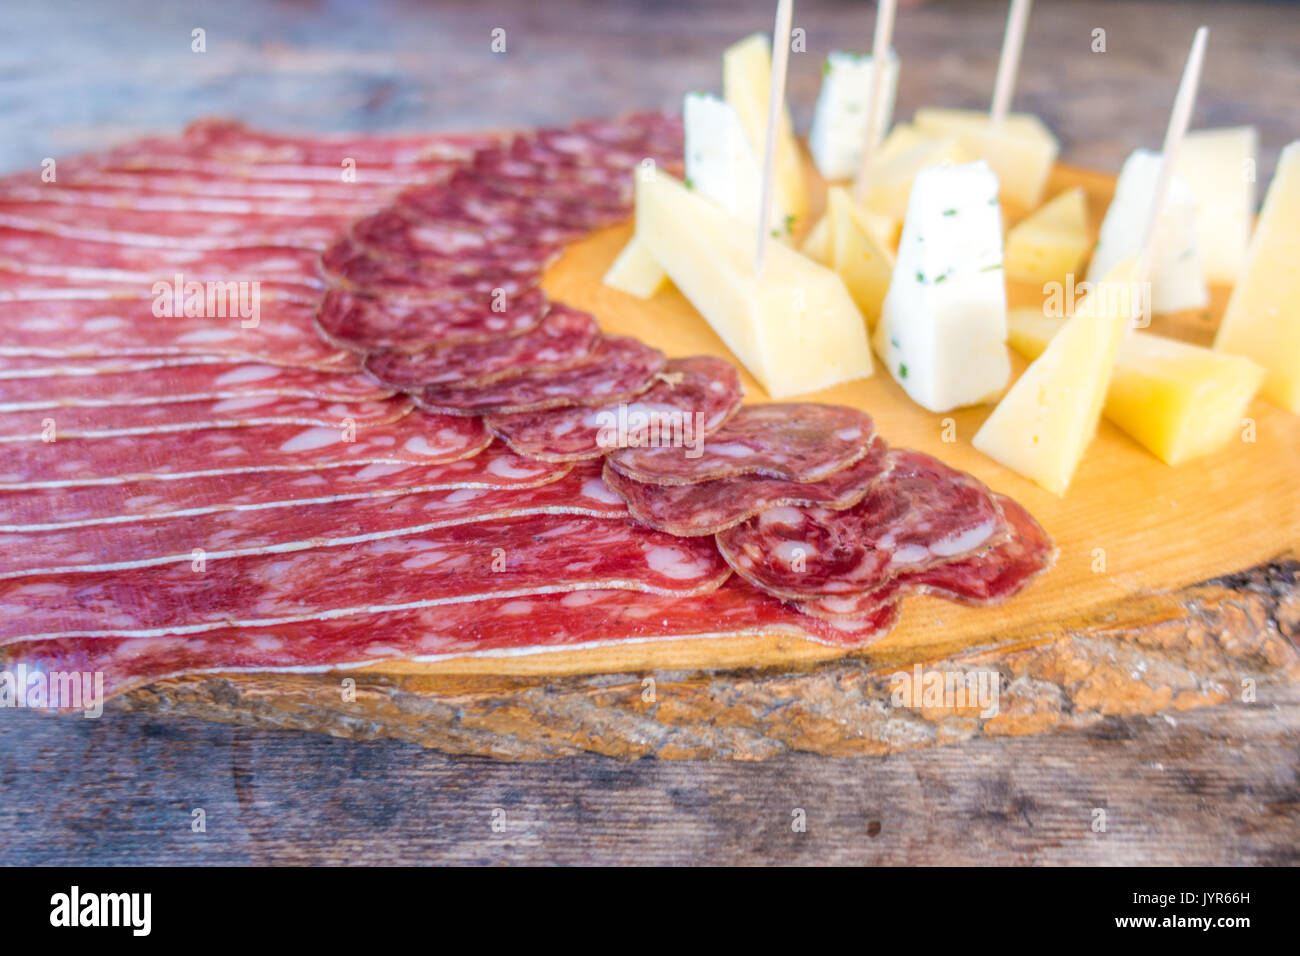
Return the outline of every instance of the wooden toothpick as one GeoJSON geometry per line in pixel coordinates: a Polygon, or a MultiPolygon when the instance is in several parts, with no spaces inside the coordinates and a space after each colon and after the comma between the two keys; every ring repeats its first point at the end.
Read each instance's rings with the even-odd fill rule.
{"type": "Polygon", "coordinates": [[[775,176],[776,144],[785,89],[789,54],[792,13],[792,0],[779,0],[773,34],[772,69],[760,201],[758,231],[755,261],[755,274],[762,274],[770,224],[770,208],[775,176]]]}
{"type": "Polygon", "coordinates": [[[990,115],[990,124],[995,127],[999,126],[1008,114],[1015,86],[1026,27],[1033,0],[1012,0],[997,71],[990,115]]]}
{"type": "Polygon", "coordinates": [[[871,101],[869,107],[866,135],[856,183],[855,193],[859,201],[863,200],[868,184],[868,170],[881,137],[880,123],[884,102],[884,81],[896,10],[896,0],[879,0],[874,33],[871,78],[871,101]]]}

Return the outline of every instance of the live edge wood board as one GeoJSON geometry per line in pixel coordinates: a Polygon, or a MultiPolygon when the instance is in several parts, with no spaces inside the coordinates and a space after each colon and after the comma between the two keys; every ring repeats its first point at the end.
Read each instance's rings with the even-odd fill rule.
{"type": "MultiPolygon", "coordinates": [[[[1022,501],[1053,536],[1061,552],[1056,567],[1016,600],[996,609],[972,609],[929,598],[907,598],[901,622],[891,635],[852,655],[793,636],[648,643],[507,658],[462,658],[427,664],[393,663],[322,675],[207,675],[163,681],[125,696],[116,707],[261,725],[308,729],[354,738],[394,737],[453,752],[524,758],[592,751],[619,756],[762,758],[789,748],[835,754],[885,752],[979,735],[1025,734],[1081,725],[1111,714],[1153,713],[1244,700],[1266,704],[1270,687],[1300,680],[1300,419],[1258,398],[1238,442],[1212,456],[1170,469],[1104,420],[1065,498],[1059,499],[984,457],[969,442],[990,408],[977,406],[941,416],[918,407],[879,366],[874,376],[809,397],[866,409],[889,442],[930,452],[1022,501]],[[931,668],[994,669],[1002,676],[999,712],[985,719],[975,710],[915,710],[891,705],[890,675],[919,663],[931,668]],[[345,699],[343,678],[355,680],[355,700],[345,699]]],[[[602,285],[601,276],[632,232],[629,224],[600,232],[569,249],[544,280],[551,297],[593,312],[608,332],[632,334],[675,355],[730,353],[688,302],[672,287],[645,303],[602,285]]],[[[1155,318],[1152,329],[1203,345],[1211,341],[1230,289],[1216,288],[1208,311],[1155,318]]],[[[1076,184],[1086,188],[1094,233],[1112,193],[1113,177],[1064,166],[1056,168],[1047,195],[1076,184]]],[[[1041,288],[1011,286],[1011,306],[1041,304],[1041,288]]],[[[750,401],[767,400],[758,384],[742,371],[750,401]]]]}

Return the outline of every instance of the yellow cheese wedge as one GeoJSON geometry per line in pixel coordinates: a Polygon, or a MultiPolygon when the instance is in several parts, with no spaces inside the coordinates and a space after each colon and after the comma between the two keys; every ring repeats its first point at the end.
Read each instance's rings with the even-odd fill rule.
{"type": "Polygon", "coordinates": [[[873,233],[867,214],[857,206],[843,187],[832,187],[828,193],[829,210],[826,218],[830,221],[830,265],[839,274],[870,329],[875,329],[891,281],[895,260],[891,251],[881,243],[873,233]]]}
{"type": "Polygon", "coordinates": [[[650,299],[667,282],[667,275],[634,235],[608,269],[603,279],[604,284],[642,299],[650,299]]]}
{"type": "Polygon", "coordinates": [[[1059,151],[1059,143],[1041,120],[1031,114],[1009,113],[998,128],[992,128],[987,111],[923,108],[915,113],[913,124],[919,132],[934,135],[960,135],[977,157],[986,160],[999,178],[1001,199],[1027,210],[1035,209],[1041,201],[1043,191],[1059,151]]]}
{"type": "Polygon", "coordinates": [[[650,177],[638,177],[636,185],[636,237],[773,399],[808,393],[872,374],[872,365],[864,322],[839,275],[780,243],[770,239],[761,276],[754,273],[755,234],[715,204],[661,171],[650,177]]]}
{"type": "Polygon", "coordinates": [[[1009,279],[1034,283],[1061,282],[1069,274],[1077,273],[1089,248],[1085,195],[1082,188],[1076,187],[1063,192],[1009,230],[1005,242],[1004,271],[1009,279]]]}
{"type": "MultiPolygon", "coordinates": [[[[757,156],[764,157],[772,70],[770,40],[764,34],[754,34],[734,44],[723,52],[724,99],[737,111],[757,156]]],[[[794,135],[789,108],[785,105],[780,114],[777,134],[775,160],[775,188],[779,196],[781,206],[789,220],[786,231],[797,236],[803,228],[808,214],[808,202],[800,149],[794,135]]]]}
{"type": "MultiPolygon", "coordinates": [[[[1242,420],[1262,381],[1264,369],[1248,359],[1148,333],[1133,330],[1120,343],[1102,414],[1166,463],[1173,465],[1213,452],[1239,436],[1242,420]]],[[[1008,343],[1028,360],[1037,359],[1066,324],[1065,320],[1044,316],[1039,309],[1018,309],[1008,315],[1008,343]]]]}
{"type": "Polygon", "coordinates": [[[1191,189],[1196,201],[1196,243],[1207,280],[1217,283],[1236,282],[1245,261],[1255,206],[1255,171],[1258,149],[1258,134],[1253,126],[1188,131],[1179,151],[1174,171],[1191,189]]]}
{"type": "Polygon", "coordinates": [[[876,158],[867,172],[867,182],[861,204],[874,213],[899,224],[906,218],[912,185],[918,173],[923,169],[934,166],[963,164],[978,159],[973,150],[956,136],[927,136],[905,145],[901,145],[889,154],[876,158]]]}
{"type": "Polygon", "coordinates": [[[1300,414],[1300,140],[1284,147],[1248,250],[1246,262],[1228,304],[1215,344],[1215,349],[1248,357],[1267,369],[1262,394],[1291,412],[1300,414]]]}
{"type": "Polygon", "coordinates": [[[831,223],[829,215],[823,215],[816,223],[804,239],[799,250],[806,256],[816,262],[825,265],[830,263],[831,223]]]}
{"type": "Polygon", "coordinates": [[[1116,352],[1127,327],[1140,310],[1141,297],[1136,284],[1137,262],[1131,259],[1120,264],[1081,301],[1075,315],[1066,322],[1041,355],[1023,373],[976,434],[972,442],[977,449],[1057,495],[1064,495],[1084,452],[1094,436],[1115,363],[1116,352]]]}
{"type": "MultiPolygon", "coordinates": [[[[897,248],[902,223],[854,202],[853,207],[857,221],[865,228],[876,244],[891,253],[897,248]]],[[[824,265],[830,265],[833,236],[831,218],[828,212],[818,219],[800,246],[800,251],[806,256],[824,265]]]]}

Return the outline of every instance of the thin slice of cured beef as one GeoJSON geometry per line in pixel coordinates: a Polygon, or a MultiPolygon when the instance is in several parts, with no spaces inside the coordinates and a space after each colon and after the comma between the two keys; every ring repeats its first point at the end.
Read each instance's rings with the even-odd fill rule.
{"type": "Polygon", "coordinates": [[[772,509],[715,536],[721,553],[737,573],[768,594],[796,601],[827,597],[849,597],[878,589],[902,572],[915,572],[951,559],[972,554],[1007,538],[1008,525],[990,491],[978,480],[917,451],[895,449],[889,452],[889,471],[858,504],[844,510],[784,507],[772,509]]]}
{"type": "Polygon", "coordinates": [[[588,464],[557,481],[529,489],[494,489],[452,488],[387,497],[358,498],[319,503],[303,508],[266,508],[255,510],[225,510],[124,523],[55,528],[39,532],[0,533],[0,578],[89,572],[173,564],[190,565],[198,552],[209,562],[245,555],[295,552],[309,549],[342,547],[406,535],[421,534],[450,526],[532,515],[583,515],[596,518],[627,518],[624,502],[604,485],[598,468],[588,464]]]}
{"type": "Polygon", "coordinates": [[[23,665],[46,672],[103,674],[105,695],[111,696],[165,678],[202,673],[269,672],[323,672],[398,660],[431,661],[463,656],[501,656],[576,650],[658,641],[738,639],[749,636],[808,639],[836,647],[860,648],[883,636],[896,620],[897,610],[884,614],[878,628],[846,629],[802,615],[733,577],[714,591],[687,599],[622,590],[589,590],[488,599],[477,602],[291,623],[259,628],[226,628],[186,637],[52,639],[0,647],[0,657],[9,671],[23,665]]]}
{"type": "Polygon", "coordinates": [[[412,404],[406,397],[358,403],[324,403],[312,398],[273,396],[249,396],[237,398],[140,405],[72,406],[0,413],[0,443],[51,443],[66,439],[92,439],[220,429],[291,425],[342,428],[350,425],[360,428],[393,423],[411,411],[412,404]]]}
{"type": "MultiPolygon", "coordinates": [[[[13,372],[13,367],[0,372],[0,412],[68,406],[113,407],[274,396],[309,398],[324,402],[376,402],[392,396],[394,389],[380,385],[361,374],[324,372],[315,369],[259,364],[203,363],[116,371],[112,360],[89,359],[77,374],[76,365],[69,365],[64,375],[5,376],[4,371],[13,372]]],[[[0,368],[7,364],[0,358],[0,368]]]]}
{"type": "Polygon", "coordinates": [[[368,353],[362,367],[374,381],[393,388],[409,390],[430,386],[481,385],[515,374],[540,374],[564,368],[589,355],[599,338],[599,326],[591,314],[559,304],[553,304],[537,328],[516,335],[482,341],[436,346],[417,353],[380,350],[368,353]]]}
{"type": "Polygon", "coordinates": [[[536,374],[523,373],[478,386],[441,386],[424,389],[414,394],[418,404],[429,411],[457,415],[478,415],[537,411],[567,406],[605,404],[631,399],[650,387],[665,365],[665,354],[630,337],[603,336],[587,357],[556,372],[536,374]]]}
{"type": "Polygon", "coordinates": [[[414,302],[331,289],[320,302],[316,317],[316,327],[325,340],[339,347],[361,351],[380,349],[416,352],[438,345],[490,341],[503,336],[517,335],[538,327],[550,306],[541,290],[531,289],[518,295],[466,293],[462,296],[450,296],[441,301],[414,302]]]}
{"type": "Polygon", "coordinates": [[[198,569],[191,563],[108,572],[24,577],[0,581],[0,643],[63,636],[145,636],[201,633],[230,626],[255,627],[296,620],[317,620],[510,596],[612,588],[688,597],[714,591],[731,573],[709,541],[663,535],[626,520],[549,514],[452,526],[417,534],[282,554],[243,556],[210,562],[198,569]]]}
{"type": "Polygon", "coordinates": [[[531,489],[559,480],[569,472],[571,467],[522,458],[497,441],[473,457],[435,464],[371,463],[326,469],[259,472],[251,478],[245,473],[219,473],[160,480],[118,481],[110,484],[0,491],[0,531],[23,533],[233,511],[253,511],[278,508],[296,511],[327,503],[462,489],[508,490],[531,489]]]}
{"type": "Polygon", "coordinates": [[[779,507],[807,507],[815,505],[834,510],[843,510],[861,501],[886,471],[889,463],[886,443],[878,436],[872,440],[870,451],[858,461],[817,482],[799,482],[756,475],[745,475],[683,485],[665,485],[637,482],[606,464],[603,474],[607,484],[625,500],[633,517],[650,527],[680,536],[716,534],[750,519],[766,510],[779,507]]]}
{"type": "Polygon", "coordinates": [[[651,387],[631,400],[596,405],[586,404],[539,412],[490,415],[486,425],[520,454],[549,461],[570,461],[601,457],[618,448],[637,444],[674,445],[684,448],[699,448],[740,406],[745,392],[733,364],[707,355],[669,360],[651,387]]]}
{"type": "Polygon", "coordinates": [[[706,442],[702,454],[688,454],[689,449],[669,447],[627,448],[615,452],[609,459],[613,467],[625,476],[643,482],[671,485],[687,484],[743,475],[758,475],[785,480],[807,482],[819,481],[864,457],[876,430],[870,416],[854,408],[807,403],[773,403],[745,406],[706,442]]]}
{"type": "Polygon", "coordinates": [[[489,445],[491,435],[478,419],[430,415],[416,411],[390,424],[361,427],[296,426],[284,425],[163,433],[111,438],[73,439],[14,445],[0,461],[0,488],[14,489],[108,484],[144,478],[173,479],[190,475],[309,470],[364,464],[426,464],[473,456],[489,445]]]}

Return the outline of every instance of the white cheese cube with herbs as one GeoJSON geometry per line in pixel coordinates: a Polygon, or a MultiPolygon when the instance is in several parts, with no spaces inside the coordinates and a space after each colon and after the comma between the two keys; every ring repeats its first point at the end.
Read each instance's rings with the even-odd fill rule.
{"type": "MultiPolygon", "coordinates": [[[[684,101],[685,164],[687,185],[717,203],[731,215],[753,228],[758,225],[762,176],[761,162],[734,107],[720,98],[702,93],[688,93],[684,101]]],[[[769,220],[770,228],[781,236],[787,235],[787,224],[778,193],[774,189],[769,220]]]]}
{"type": "Polygon", "coordinates": [[[1239,127],[1188,131],[1178,153],[1175,170],[1186,182],[1194,195],[1197,207],[1196,228],[1197,243],[1207,279],[1212,282],[1229,283],[1236,281],[1245,261],[1255,204],[1255,174],[1258,137],[1255,127],[1239,127]]]}
{"type": "MultiPolygon", "coordinates": [[[[844,181],[856,176],[861,165],[873,95],[872,82],[874,61],[871,55],[834,51],[824,61],[822,86],[815,108],[809,139],[809,147],[817,167],[826,180],[844,181]]],[[[897,56],[890,50],[882,73],[883,97],[878,128],[882,132],[889,129],[896,97],[899,64],[897,56]]]]}
{"type": "MultiPolygon", "coordinates": [[[[1176,174],[1171,180],[1154,236],[1149,266],[1150,308],[1153,313],[1162,314],[1206,307],[1210,298],[1196,240],[1196,201],[1187,184],[1176,174]]],[[[1094,284],[1104,278],[1119,262],[1140,254],[1162,159],[1159,153],[1139,148],[1124,163],[1111,201],[1100,229],[1099,239],[1089,266],[1087,281],[1094,284]]]]}
{"type": "Polygon", "coordinates": [[[899,247],[897,261],[874,338],[876,352],[911,399],[935,412],[994,400],[1006,385],[1012,371],[1006,345],[1006,295],[1002,264],[1002,219],[998,196],[998,181],[987,163],[981,162],[924,169],[915,178],[899,247]]]}
{"type": "Polygon", "coordinates": [[[636,179],[636,236],[669,277],[773,399],[808,393],[872,374],[872,363],[863,319],[839,275],[780,243],[769,240],[763,273],[755,274],[755,234],[720,207],[663,172],[636,179]]]}

